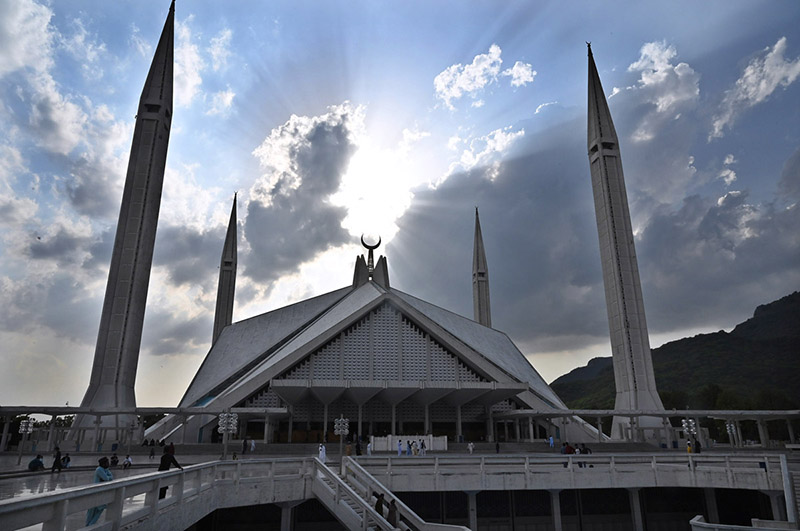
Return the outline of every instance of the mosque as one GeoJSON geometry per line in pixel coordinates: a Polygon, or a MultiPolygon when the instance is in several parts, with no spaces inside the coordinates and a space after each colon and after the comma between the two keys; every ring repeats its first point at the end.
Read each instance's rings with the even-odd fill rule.
{"type": "MultiPolygon", "coordinates": [[[[334,418],[343,416],[350,420],[350,433],[364,436],[426,435],[456,441],[532,441],[551,438],[578,442],[604,440],[601,430],[578,417],[563,414],[568,409],[506,334],[492,328],[488,264],[476,208],[472,275],[474,319],[465,318],[391,286],[387,257],[373,258],[377,245],[362,241],[369,254],[355,259],[352,282],[341,288],[240,322],[232,322],[237,264],[236,201],[235,197],[221,257],[212,346],[178,405],[197,413],[168,416],[147,430],[146,437],[199,443],[217,441],[217,415],[198,413],[204,409],[215,412],[237,408],[241,422],[237,435],[272,442],[320,442],[330,439],[334,418]]],[[[174,3],[166,21],[140,100],[90,383],[81,407],[135,408],[134,386],[172,117],[174,3]]],[[[588,144],[617,389],[616,410],[663,410],[656,390],[617,136],[589,47],[588,144]]],[[[615,417],[611,437],[666,440],[669,427],[664,419],[652,417],[615,417]]],[[[131,424],[124,414],[100,418],[103,431],[131,424]]],[[[89,416],[79,416],[74,426],[85,434],[98,426],[89,416]]]]}

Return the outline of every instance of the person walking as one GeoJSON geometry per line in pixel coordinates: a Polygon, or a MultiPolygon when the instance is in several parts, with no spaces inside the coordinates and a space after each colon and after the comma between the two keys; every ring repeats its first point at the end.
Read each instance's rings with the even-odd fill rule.
{"type": "MultiPolygon", "coordinates": [[[[94,483],[110,481],[113,479],[113,475],[109,469],[110,463],[107,457],[103,457],[98,460],[99,465],[96,469],[94,475],[94,483]]],[[[88,509],[86,519],[86,527],[93,525],[98,521],[100,516],[107,506],[105,504],[88,509]]]]}
{"type": "Polygon", "coordinates": [[[325,463],[326,459],[326,448],[324,444],[320,443],[318,450],[318,454],[319,460],[323,463],[325,463]]]}
{"type": "Polygon", "coordinates": [[[375,507],[376,512],[383,517],[384,515],[383,511],[384,501],[384,493],[379,493],[381,494],[377,494],[377,498],[376,502],[375,507]]]}
{"type": "MultiPolygon", "coordinates": [[[[158,471],[168,471],[172,465],[174,465],[182,470],[183,468],[177,461],[174,455],[168,452],[168,448],[165,447],[164,451],[162,455],[158,471]]],[[[159,499],[165,498],[168,487],[162,487],[159,492],[159,499]]]]}
{"type": "Polygon", "coordinates": [[[62,456],[59,446],[55,446],[54,459],[51,469],[51,473],[54,473],[57,469],[59,473],[62,471],[62,456]]]}
{"type": "Polygon", "coordinates": [[[401,440],[398,440],[397,445],[397,455],[398,457],[402,455],[403,449],[403,445],[401,440]]]}
{"type": "Polygon", "coordinates": [[[254,439],[250,440],[250,451],[251,453],[255,453],[256,447],[256,443],[254,439]]]}
{"type": "Polygon", "coordinates": [[[395,499],[392,499],[390,503],[389,503],[387,520],[393,527],[397,527],[397,507],[395,499]]]}
{"type": "Polygon", "coordinates": [[[468,453],[471,455],[473,454],[474,450],[474,443],[471,441],[470,441],[467,446],[468,453]]]}

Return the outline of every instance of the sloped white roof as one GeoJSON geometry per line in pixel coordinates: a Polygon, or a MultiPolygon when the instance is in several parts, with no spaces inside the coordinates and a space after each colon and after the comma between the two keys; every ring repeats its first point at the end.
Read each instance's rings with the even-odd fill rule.
{"type": "Polygon", "coordinates": [[[211,348],[180,403],[180,407],[188,407],[237,374],[251,367],[282,342],[291,337],[347,295],[354,289],[350,286],[303,301],[232,324],[224,329],[217,341],[211,348]]]}
{"type": "Polygon", "coordinates": [[[325,313],[285,344],[273,354],[266,358],[244,376],[237,381],[230,391],[257,378],[277,363],[285,359],[304,345],[330,330],[335,328],[342,322],[372,303],[386,292],[371,282],[367,282],[331,306],[325,313]]]}
{"type": "Polygon", "coordinates": [[[567,407],[544,380],[506,334],[497,330],[481,325],[475,321],[449,311],[392,288],[394,294],[413,307],[506,372],[513,377],[523,381],[527,381],[536,393],[553,402],[555,406],[567,407]]]}

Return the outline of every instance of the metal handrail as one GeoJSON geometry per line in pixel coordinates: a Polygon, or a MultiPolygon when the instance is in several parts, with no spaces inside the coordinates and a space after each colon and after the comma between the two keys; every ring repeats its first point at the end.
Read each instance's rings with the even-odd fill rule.
{"type": "Polygon", "coordinates": [[[420,517],[380,482],[367,471],[355,460],[351,457],[343,457],[345,482],[349,472],[359,481],[364,484],[367,490],[366,494],[369,496],[369,492],[376,492],[384,494],[385,501],[388,503],[395,499],[398,510],[398,520],[403,519],[414,529],[422,530],[443,531],[447,530],[458,531],[470,531],[466,527],[455,525],[430,523],[424,520],[420,517]]]}

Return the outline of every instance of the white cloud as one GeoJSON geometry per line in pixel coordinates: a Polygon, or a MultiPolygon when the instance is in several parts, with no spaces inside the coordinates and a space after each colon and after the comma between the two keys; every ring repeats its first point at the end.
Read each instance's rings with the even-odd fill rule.
{"type": "Polygon", "coordinates": [[[0,3],[0,68],[0,76],[25,67],[38,71],[44,71],[52,65],[52,59],[51,55],[54,36],[50,23],[53,13],[47,6],[40,5],[29,0],[19,0],[0,3]]]}
{"type": "Polygon", "coordinates": [[[502,76],[511,76],[511,85],[515,87],[523,86],[534,81],[534,78],[538,73],[532,69],[532,65],[517,60],[514,66],[502,72],[502,76]]]}
{"type": "Polygon", "coordinates": [[[215,72],[226,66],[228,57],[231,55],[230,46],[232,35],[231,29],[225,28],[216,36],[211,39],[211,43],[208,50],[212,60],[212,67],[215,72]]]}
{"type": "Polygon", "coordinates": [[[717,177],[722,179],[726,186],[730,186],[737,179],[737,175],[734,170],[729,167],[731,165],[737,163],[733,154],[728,154],[725,158],[723,162],[724,168],[718,173],[717,177]]]}
{"type": "Polygon", "coordinates": [[[455,109],[451,102],[467,94],[474,98],[482,89],[496,79],[502,63],[501,54],[501,49],[497,44],[492,44],[487,54],[477,54],[469,65],[456,64],[452,65],[436,76],[434,80],[434,86],[437,97],[442,100],[449,109],[455,109]]]}
{"type": "Polygon", "coordinates": [[[131,32],[128,41],[129,46],[135,49],[140,56],[145,57],[151,56],[153,51],[152,45],[140,36],[140,29],[133,22],[131,25],[131,32]]]}
{"type": "Polygon", "coordinates": [[[103,76],[103,70],[99,63],[101,56],[106,53],[107,49],[105,43],[99,41],[92,37],[86,29],[82,20],[76,18],[72,22],[75,31],[70,35],[62,35],[60,44],[71,56],[80,62],[82,74],[87,80],[97,80],[103,76]]]}
{"type": "Polygon", "coordinates": [[[534,113],[534,114],[538,114],[547,107],[558,103],[558,101],[551,101],[553,102],[548,102],[538,105],[534,113]]]}
{"type": "Polygon", "coordinates": [[[192,32],[189,25],[193,20],[193,16],[189,16],[186,21],[177,23],[177,37],[178,43],[174,53],[175,60],[174,72],[175,101],[177,106],[188,107],[199,93],[202,82],[202,72],[206,65],[200,54],[199,47],[192,42],[192,32]]]}
{"type": "Polygon", "coordinates": [[[646,92],[650,102],[655,104],[659,112],[665,112],[670,111],[681,103],[697,101],[699,94],[699,75],[686,63],[682,62],[676,65],[671,62],[677,55],[676,49],[662,41],[646,43],[641,47],[639,60],[631,64],[628,68],[629,72],[641,72],[641,76],[638,82],[638,89],[646,92]]]}
{"type": "Polygon", "coordinates": [[[211,107],[205,113],[209,115],[227,115],[230,111],[235,94],[229,87],[226,90],[217,92],[212,95],[211,107]]]}
{"type": "Polygon", "coordinates": [[[83,139],[83,131],[88,119],[81,107],[60,92],[57,84],[49,73],[45,72],[31,77],[29,81],[33,90],[31,97],[31,112],[29,118],[29,123],[35,133],[35,142],[50,152],[66,155],[73,151],[83,139]]]}
{"type": "MultiPolygon", "coordinates": [[[[669,120],[678,120],[682,110],[694,107],[699,99],[699,75],[684,61],[673,66],[672,61],[677,55],[676,49],[664,41],[645,43],[640,50],[640,58],[628,67],[628,72],[640,72],[640,77],[636,85],[626,88],[634,92],[647,103],[655,106],[654,110],[645,115],[632,135],[634,142],[645,142],[654,139],[657,131],[669,120]]],[[[615,95],[622,91],[615,88],[611,95],[615,95]]]]}
{"type": "MultiPolygon", "coordinates": [[[[507,127],[495,130],[483,136],[471,139],[467,148],[462,151],[458,161],[450,164],[448,176],[458,171],[467,171],[478,166],[485,166],[487,170],[486,177],[493,181],[498,175],[501,156],[508,150],[515,141],[524,136],[524,128],[514,132],[511,125],[507,127]]],[[[449,149],[454,149],[462,139],[453,136],[448,144],[449,149]]]]}
{"type": "Polygon", "coordinates": [[[741,112],[764,101],[779,87],[787,87],[800,76],[800,57],[793,60],[788,60],[783,57],[787,46],[787,38],[782,36],[770,50],[769,46],[762,51],[766,53],[751,60],[741,76],[736,82],[733,88],[727,91],[718,111],[714,116],[709,140],[722,137],[725,129],[731,127],[741,112]]]}

